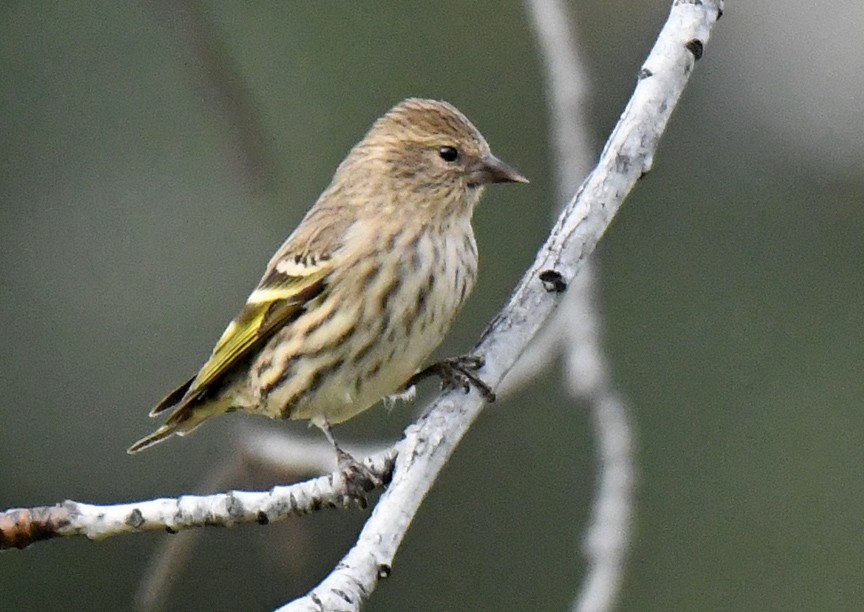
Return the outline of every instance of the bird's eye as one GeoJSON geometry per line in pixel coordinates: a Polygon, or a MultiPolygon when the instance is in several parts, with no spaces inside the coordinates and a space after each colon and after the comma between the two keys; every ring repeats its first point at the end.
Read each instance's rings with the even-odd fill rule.
{"type": "Polygon", "coordinates": [[[444,161],[449,162],[453,162],[457,160],[459,156],[459,152],[455,147],[449,146],[441,146],[438,151],[439,155],[444,161]]]}

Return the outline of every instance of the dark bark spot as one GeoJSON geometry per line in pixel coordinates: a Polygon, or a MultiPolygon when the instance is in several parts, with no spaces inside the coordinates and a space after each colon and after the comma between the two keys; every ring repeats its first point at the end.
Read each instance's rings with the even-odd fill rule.
{"type": "Polygon", "coordinates": [[[696,39],[692,39],[685,44],[685,46],[693,55],[696,60],[701,59],[704,49],[704,45],[701,40],[696,39]]]}
{"type": "Polygon", "coordinates": [[[542,271],[539,275],[539,277],[544,286],[547,291],[559,293],[566,291],[567,286],[561,274],[555,270],[549,269],[542,271]]]}
{"type": "Polygon", "coordinates": [[[138,529],[142,527],[145,521],[144,520],[142,512],[137,507],[128,514],[125,520],[125,524],[135,529],[138,529]]]}

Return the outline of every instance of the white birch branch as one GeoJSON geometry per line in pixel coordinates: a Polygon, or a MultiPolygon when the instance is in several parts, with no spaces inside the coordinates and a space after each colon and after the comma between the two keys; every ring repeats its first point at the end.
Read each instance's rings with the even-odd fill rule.
{"type": "MultiPolygon", "coordinates": [[[[57,537],[84,536],[96,540],[126,534],[160,530],[174,532],[196,527],[216,525],[228,527],[243,523],[267,524],[294,515],[303,515],[321,508],[347,505],[356,498],[345,496],[346,488],[342,473],[336,472],[328,475],[291,485],[274,487],[267,492],[232,491],[211,495],[185,495],[178,498],[163,498],[132,503],[109,505],[95,505],[68,500],[54,506],[10,510],[0,513],[0,548],[23,548],[37,541],[57,537]]],[[[363,462],[371,473],[387,481],[393,464],[393,452],[389,451],[366,458],[363,462]]]]}
{"type": "MultiPolygon", "coordinates": [[[[159,538],[156,548],[149,556],[147,566],[141,571],[139,584],[132,599],[134,611],[142,612],[155,612],[164,610],[172,594],[172,589],[175,584],[183,581],[185,571],[194,565],[194,549],[203,535],[203,531],[190,529],[176,534],[169,538],[159,538]]],[[[195,489],[202,491],[218,491],[227,489],[238,479],[243,467],[241,458],[234,452],[221,457],[195,489]]]]}
{"type": "MultiPolygon", "coordinates": [[[[557,293],[566,289],[611,222],[626,195],[651,168],[658,141],[722,10],[722,0],[676,0],[666,23],[639,74],[637,88],[606,145],[597,166],[564,209],[551,234],[504,309],[492,321],[474,351],[487,359],[481,375],[495,388],[554,309],[557,293]]],[[[405,438],[396,445],[398,453],[391,484],[378,503],[355,544],[329,576],[305,596],[281,608],[286,611],[313,610],[340,611],[358,610],[374,589],[379,579],[390,575],[393,559],[418,507],[464,434],[484,407],[476,393],[466,396],[452,390],[437,398],[426,415],[406,430],[405,438]]]]}
{"type": "MultiPolygon", "coordinates": [[[[337,468],[336,456],[331,445],[322,438],[318,440],[305,436],[296,435],[282,429],[243,422],[240,426],[233,451],[225,455],[196,489],[204,491],[222,490],[232,485],[251,465],[255,472],[265,469],[280,474],[285,481],[331,472],[337,468]]],[[[170,599],[174,585],[183,581],[185,571],[203,532],[199,530],[188,530],[172,537],[161,539],[141,577],[140,583],[133,600],[136,609],[145,612],[161,610],[170,599]]],[[[383,453],[387,450],[382,446],[350,444],[345,446],[356,457],[366,457],[383,453]]]]}

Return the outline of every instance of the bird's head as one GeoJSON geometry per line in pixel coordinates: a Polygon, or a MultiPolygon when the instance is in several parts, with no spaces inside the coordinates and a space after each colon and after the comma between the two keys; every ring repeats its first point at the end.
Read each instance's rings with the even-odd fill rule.
{"type": "Polygon", "coordinates": [[[519,171],[494,156],[486,140],[473,124],[458,110],[447,102],[410,98],[398,104],[377,120],[346,161],[352,173],[360,170],[369,179],[380,180],[403,199],[410,192],[426,197],[414,198],[418,206],[454,205],[471,209],[479,198],[483,187],[488,184],[505,182],[524,183],[529,182],[519,171]]]}

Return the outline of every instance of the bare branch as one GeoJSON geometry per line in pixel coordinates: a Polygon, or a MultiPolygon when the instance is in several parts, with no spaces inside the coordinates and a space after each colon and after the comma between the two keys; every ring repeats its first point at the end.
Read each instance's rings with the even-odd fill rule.
{"type": "MultiPolygon", "coordinates": [[[[265,524],[294,515],[306,514],[324,507],[335,507],[344,505],[350,501],[346,496],[343,475],[338,472],[293,485],[275,487],[266,492],[231,491],[214,495],[197,496],[191,495],[132,503],[102,506],[87,504],[69,500],[53,506],[28,509],[13,509],[0,513],[0,550],[10,548],[23,548],[37,541],[58,537],[83,535],[91,539],[101,539],[122,534],[161,530],[172,532],[203,526],[232,526],[243,523],[265,524]]],[[[364,463],[372,473],[386,482],[392,469],[393,451],[367,458],[364,463]]]]}
{"type": "MultiPolygon", "coordinates": [[[[223,462],[215,465],[210,473],[195,489],[203,491],[225,490],[236,483],[253,466],[255,474],[265,470],[278,473],[281,482],[287,482],[311,475],[327,473],[337,469],[336,456],[331,445],[322,438],[318,439],[293,434],[289,431],[260,425],[241,423],[234,450],[226,454],[223,462]]],[[[199,530],[188,530],[170,538],[164,538],[151,556],[148,566],[143,573],[134,600],[136,609],[144,611],[161,610],[169,599],[173,584],[182,581],[183,573],[203,532],[199,530]]],[[[380,446],[352,444],[351,450],[355,457],[366,457],[385,453],[387,449],[380,446]]]]}
{"type": "MultiPolygon", "coordinates": [[[[598,164],[563,211],[550,236],[508,303],[487,328],[474,352],[487,358],[482,377],[495,388],[514,364],[525,347],[553,311],[558,293],[566,289],[598,242],[629,191],[651,167],[654,151],[670,116],[722,10],[722,0],[677,0],[655,45],[640,72],[636,90],[610,138],[598,164]]],[[[390,575],[393,558],[420,503],[462,437],[481,411],[484,404],[476,394],[465,396],[453,391],[441,395],[425,416],[406,430],[406,438],[396,445],[398,452],[392,483],[374,509],[357,542],[331,574],[307,595],[285,606],[281,610],[358,610],[374,589],[379,579],[390,575]]]]}
{"type": "MultiPolygon", "coordinates": [[[[134,609],[144,612],[151,612],[163,609],[169,600],[172,587],[182,576],[185,568],[190,566],[189,561],[196,545],[203,534],[203,530],[189,530],[178,533],[173,538],[161,538],[155,552],[151,554],[147,568],[142,572],[138,588],[133,598],[134,609]]],[[[222,462],[216,465],[195,490],[208,491],[227,489],[237,478],[241,470],[241,462],[235,453],[229,453],[222,462]]]]}
{"type": "Polygon", "coordinates": [[[562,203],[571,195],[590,166],[590,153],[592,149],[586,104],[588,81],[577,43],[575,25],[562,0],[526,0],[526,7],[531,18],[547,74],[547,98],[551,115],[550,136],[554,145],[558,193],[562,203]]]}

